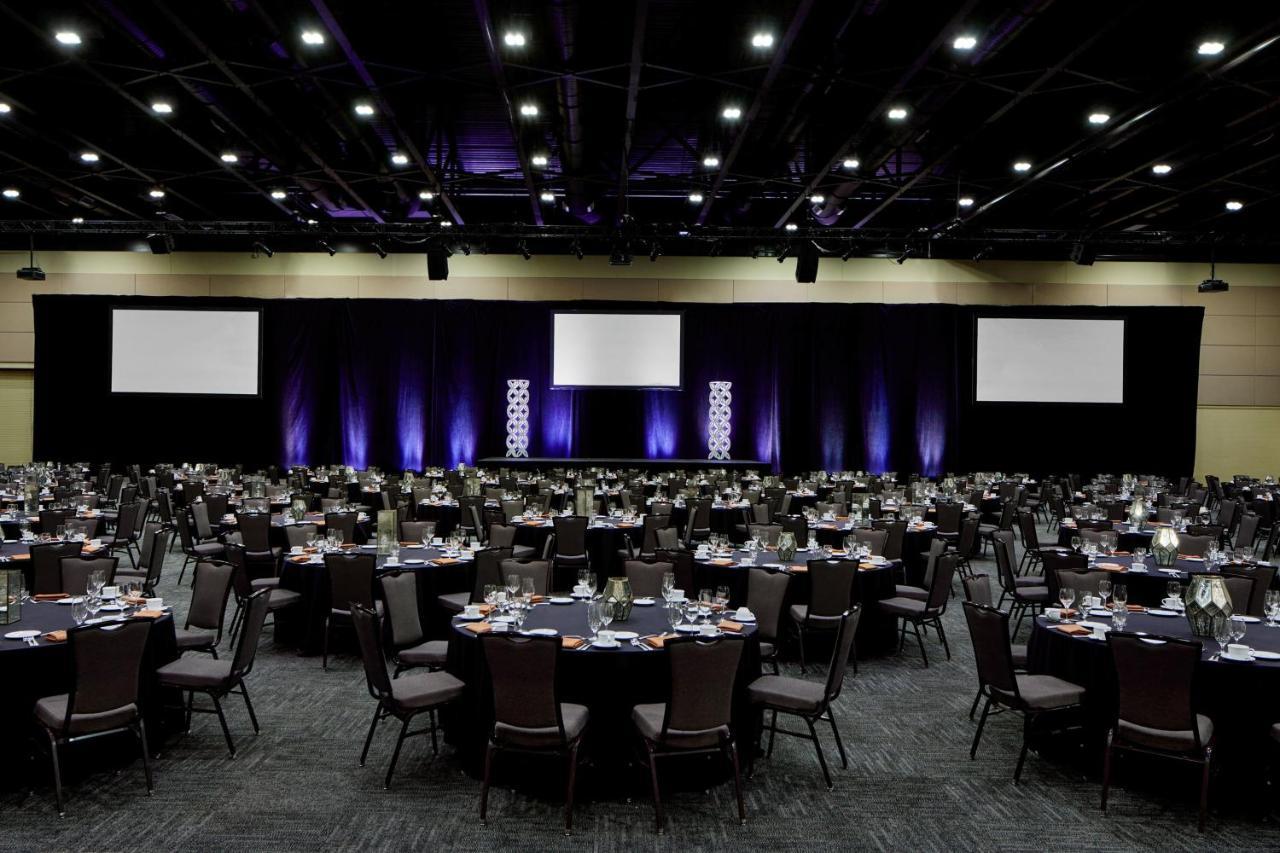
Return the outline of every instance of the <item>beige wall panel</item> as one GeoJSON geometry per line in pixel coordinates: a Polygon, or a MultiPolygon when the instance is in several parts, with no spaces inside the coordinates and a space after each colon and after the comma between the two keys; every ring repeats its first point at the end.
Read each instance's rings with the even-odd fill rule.
{"type": "Polygon", "coordinates": [[[423,277],[374,275],[376,276],[358,276],[358,293],[360,298],[391,298],[414,299],[437,298],[437,284],[445,284],[449,282],[429,282],[423,277]]]}
{"type": "Polygon", "coordinates": [[[710,303],[732,303],[734,294],[734,281],[727,279],[659,279],[658,300],[669,302],[710,303]]]}
{"type": "Polygon", "coordinates": [[[1255,318],[1247,316],[1205,316],[1203,324],[1201,341],[1203,345],[1238,346],[1255,344],[1255,318]]]}
{"type": "Polygon", "coordinates": [[[193,274],[138,274],[135,278],[136,293],[140,295],[153,296],[185,296],[190,297],[209,296],[211,292],[210,276],[206,274],[193,274]]]}
{"type": "Polygon", "coordinates": [[[1256,351],[1256,366],[1255,373],[1260,376],[1275,376],[1280,375],[1280,346],[1257,346],[1256,351]]]}
{"type": "Polygon", "coordinates": [[[34,359],[34,333],[16,332],[0,332],[0,362],[10,362],[31,363],[34,359]]]}
{"type": "Polygon", "coordinates": [[[51,288],[51,292],[69,294],[118,294],[133,295],[135,291],[135,276],[131,273],[91,273],[87,272],[69,273],[48,272],[47,285],[51,288]]]}
{"type": "Polygon", "coordinates": [[[1202,406],[1197,413],[1197,443],[1195,471],[1201,479],[1207,472],[1226,477],[1239,473],[1261,476],[1280,475],[1280,408],[1219,408],[1202,406]]]}
{"type": "Polygon", "coordinates": [[[1252,375],[1255,371],[1255,346],[1223,346],[1201,345],[1199,371],[1202,376],[1252,375]]]}
{"type": "Polygon", "coordinates": [[[1183,285],[1113,285],[1108,285],[1108,305],[1117,306],[1181,306],[1183,285]]]}
{"type": "Polygon", "coordinates": [[[1280,317],[1268,316],[1259,316],[1255,318],[1255,343],[1262,345],[1280,345],[1280,317]]]}
{"type": "MultiPolygon", "coordinates": [[[[1198,399],[1199,405],[1248,406],[1254,405],[1254,376],[1202,376],[1199,381],[1198,399]]],[[[1198,438],[1198,443],[1204,439],[1198,438]]]]}
{"type": "Polygon", "coordinates": [[[1198,305],[1204,307],[1206,316],[1236,315],[1252,315],[1256,313],[1256,289],[1249,287],[1235,287],[1226,292],[1218,293],[1200,293],[1194,288],[1187,288],[1183,293],[1183,304],[1189,306],[1198,305]]]}
{"type": "Polygon", "coordinates": [[[1108,284],[1048,284],[1036,283],[1034,290],[1034,305],[1106,305],[1108,296],[1108,284]]]}
{"type": "Polygon", "coordinates": [[[810,296],[814,302],[841,303],[879,303],[883,301],[884,285],[882,281],[824,281],[820,279],[810,287],[810,296]]]}
{"type": "Polygon", "coordinates": [[[583,280],[571,278],[508,278],[508,298],[514,300],[532,301],[551,300],[575,300],[584,298],[583,280]]]}
{"type": "Polygon", "coordinates": [[[809,302],[812,285],[798,283],[792,278],[779,280],[734,280],[733,285],[733,302],[738,303],[795,302],[809,302]]]}
{"type": "Polygon", "coordinates": [[[1280,316],[1280,287],[1258,287],[1254,289],[1255,297],[1255,310],[1257,315],[1264,316],[1280,316]]]}
{"type": "Polygon", "coordinates": [[[958,285],[954,281],[940,282],[916,281],[897,281],[885,280],[883,301],[888,304],[941,303],[956,303],[958,285]]]}
{"type": "Polygon", "coordinates": [[[0,372],[0,462],[7,464],[26,463],[31,461],[33,418],[33,370],[6,370],[0,372]]]}
{"type": "Polygon", "coordinates": [[[34,332],[33,317],[33,306],[29,303],[0,303],[0,332],[34,332]]]}
{"type": "Polygon", "coordinates": [[[1007,282],[962,283],[956,285],[956,303],[964,305],[1027,305],[1032,304],[1034,297],[1033,285],[1007,282]]]}
{"type": "Polygon", "coordinates": [[[582,279],[583,299],[618,300],[657,301],[659,293],[659,282],[656,278],[642,279],[592,278],[594,279],[582,279]]]}
{"type": "Polygon", "coordinates": [[[431,281],[419,278],[410,279],[414,284],[414,288],[421,297],[445,300],[496,300],[505,301],[508,297],[508,279],[500,277],[457,278],[451,275],[447,281],[431,281]]]}
{"type": "Polygon", "coordinates": [[[357,276],[325,276],[303,275],[287,275],[284,279],[285,297],[304,298],[358,298],[359,292],[357,276]]]}
{"type": "Polygon", "coordinates": [[[213,275],[211,279],[211,295],[218,296],[268,298],[283,298],[285,294],[285,275],[213,275]]]}
{"type": "MultiPolygon", "coordinates": [[[[1255,381],[1255,405],[1260,406],[1275,406],[1280,407],[1280,376],[1256,376],[1255,381]]],[[[1280,432],[1272,438],[1274,443],[1271,449],[1273,454],[1280,460],[1280,432]]]]}

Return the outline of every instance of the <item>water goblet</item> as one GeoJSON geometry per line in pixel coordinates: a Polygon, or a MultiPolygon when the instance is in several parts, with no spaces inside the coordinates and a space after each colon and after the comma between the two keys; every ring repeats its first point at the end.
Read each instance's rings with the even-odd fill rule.
{"type": "Polygon", "coordinates": [[[673,631],[683,622],[684,616],[683,608],[675,604],[669,604],[666,610],[666,616],[669,625],[673,631]]]}
{"type": "Polygon", "coordinates": [[[1247,627],[1246,622],[1242,619],[1234,616],[1229,619],[1231,638],[1232,642],[1239,643],[1245,637],[1247,627]]]}
{"type": "Polygon", "coordinates": [[[1226,646],[1231,642],[1232,634],[1231,619],[1228,617],[1219,617],[1214,620],[1213,631],[1214,629],[1214,639],[1219,643],[1219,652],[1213,656],[1214,660],[1218,659],[1226,650],[1226,646]]]}
{"type": "Polygon", "coordinates": [[[521,579],[521,594],[526,602],[532,602],[533,597],[536,593],[534,581],[533,577],[525,577],[521,579]]]}
{"type": "Polygon", "coordinates": [[[613,622],[615,617],[614,602],[606,600],[600,600],[601,610],[601,624],[603,628],[608,629],[609,625],[613,622]]]}
{"type": "Polygon", "coordinates": [[[1112,584],[1110,580],[1103,579],[1098,582],[1097,587],[1098,594],[1101,599],[1103,609],[1107,609],[1107,600],[1112,592],[1112,584]]]}
{"type": "Polygon", "coordinates": [[[669,600],[674,587],[675,577],[673,572],[664,572],[661,585],[662,594],[664,598],[669,600]]]}
{"type": "Polygon", "coordinates": [[[1068,586],[1061,586],[1059,592],[1059,601],[1064,609],[1069,609],[1075,600],[1076,590],[1068,586]]]}
{"type": "Polygon", "coordinates": [[[73,621],[77,627],[84,625],[88,618],[87,596],[73,603],[72,610],[73,621]]]}
{"type": "Polygon", "coordinates": [[[593,641],[597,636],[602,624],[602,611],[606,605],[602,601],[594,600],[588,603],[587,613],[588,625],[593,641]]]}
{"type": "Polygon", "coordinates": [[[1072,536],[1070,542],[1071,548],[1078,552],[1080,549],[1082,542],[1082,538],[1079,536],[1072,536]]]}
{"type": "Polygon", "coordinates": [[[1166,589],[1168,598],[1174,598],[1181,602],[1182,600],[1182,584],[1178,581],[1170,581],[1167,585],[1166,589]]]}
{"type": "Polygon", "coordinates": [[[1124,584],[1114,584],[1112,593],[1113,607],[1116,610],[1125,610],[1127,607],[1127,586],[1124,584]]]}
{"type": "Polygon", "coordinates": [[[85,595],[85,603],[87,612],[90,618],[96,618],[102,606],[102,599],[94,595],[85,595]]]}
{"type": "Polygon", "coordinates": [[[1111,616],[1113,629],[1119,631],[1124,630],[1128,616],[1128,610],[1122,607],[1118,607],[1112,610],[1111,616]]]}
{"type": "Polygon", "coordinates": [[[723,607],[727,607],[730,600],[730,589],[727,585],[717,586],[714,601],[723,607]]]}
{"type": "Polygon", "coordinates": [[[512,598],[519,593],[521,586],[521,578],[519,574],[512,573],[507,575],[505,589],[509,598],[512,598]]]}

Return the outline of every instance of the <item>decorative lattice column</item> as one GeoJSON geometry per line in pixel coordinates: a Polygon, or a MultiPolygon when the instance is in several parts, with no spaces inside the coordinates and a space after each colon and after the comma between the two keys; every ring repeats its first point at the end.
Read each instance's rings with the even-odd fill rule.
{"type": "Polygon", "coordinates": [[[710,381],[709,385],[708,410],[708,460],[726,460],[730,458],[732,402],[732,381],[710,381]]]}
{"type": "Polygon", "coordinates": [[[506,437],[506,457],[528,457],[529,435],[529,404],[530,400],[529,379],[508,379],[506,437]]]}

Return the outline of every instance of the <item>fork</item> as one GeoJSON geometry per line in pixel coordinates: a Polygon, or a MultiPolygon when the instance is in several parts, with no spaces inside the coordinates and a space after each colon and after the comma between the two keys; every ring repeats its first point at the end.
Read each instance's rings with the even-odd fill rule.
{"type": "Polygon", "coordinates": [[[38,643],[35,637],[26,637],[25,641],[27,645],[33,647],[37,647],[38,643]]]}

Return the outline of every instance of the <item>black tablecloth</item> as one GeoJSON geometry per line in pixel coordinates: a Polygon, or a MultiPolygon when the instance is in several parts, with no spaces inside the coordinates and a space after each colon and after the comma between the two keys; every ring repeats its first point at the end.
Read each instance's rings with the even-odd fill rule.
{"type": "MultiPolygon", "coordinates": [[[[1193,575],[1218,573],[1208,569],[1204,560],[1180,558],[1167,570],[1155,565],[1151,557],[1146,557],[1144,564],[1145,572],[1136,572],[1131,570],[1133,559],[1130,555],[1097,556],[1094,569],[1120,565],[1124,571],[1109,571],[1113,584],[1126,584],[1129,603],[1157,607],[1168,594],[1168,585],[1172,580],[1180,583],[1185,587],[1193,575]]],[[[1224,567],[1235,572],[1248,573],[1252,567],[1242,564],[1228,564],[1224,567]]]]}

